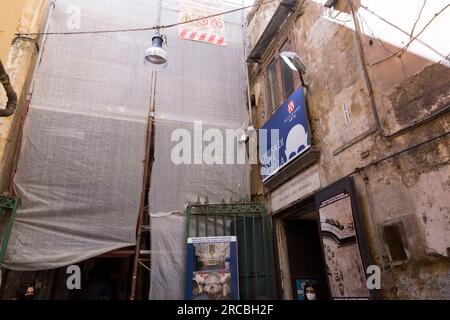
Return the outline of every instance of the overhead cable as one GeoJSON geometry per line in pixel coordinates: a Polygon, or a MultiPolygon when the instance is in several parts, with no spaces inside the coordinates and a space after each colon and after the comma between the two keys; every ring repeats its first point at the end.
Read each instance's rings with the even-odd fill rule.
{"type": "Polygon", "coordinates": [[[84,35],[97,34],[118,33],[133,32],[146,31],[166,29],[178,26],[192,23],[200,21],[207,19],[225,15],[236,12],[241,11],[255,7],[275,2],[277,0],[267,0],[260,3],[238,8],[231,10],[222,12],[204,17],[197,18],[166,25],[157,25],[150,27],[137,28],[121,29],[108,30],[86,31],[79,31],[57,32],[28,33],[16,33],[16,36],[25,36],[58,35],[84,35]]]}

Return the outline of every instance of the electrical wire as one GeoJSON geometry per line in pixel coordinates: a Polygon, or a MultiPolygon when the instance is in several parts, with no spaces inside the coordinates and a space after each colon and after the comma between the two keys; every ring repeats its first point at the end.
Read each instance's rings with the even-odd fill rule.
{"type": "Polygon", "coordinates": [[[450,130],[445,132],[435,137],[431,138],[419,143],[402,150],[394,153],[390,155],[375,161],[369,164],[367,167],[380,164],[380,163],[388,160],[404,153],[406,153],[422,146],[448,136],[450,134],[450,130]]]}
{"type": "Polygon", "coordinates": [[[416,29],[417,25],[420,20],[424,9],[427,3],[427,0],[424,0],[423,3],[423,4],[419,12],[419,14],[413,26],[412,30],[410,34],[410,38],[413,38],[415,29],[416,29]]]}
{"type": "Polygon", "coordinates": [[[359,16],[360,21],[362,21],[361,26],[363,33],[365,32],[364,25],[364,23],[367,27],[369,33],[370,32],[372,38],[377,40],[377,41],[382,48],[383,48],[388,52],[392,54],[393,54],[393,51],[392,51],[384,45],[383,41],[378,37],[377,37],[373,31],[365,18],[358,12],[357,11],[358,18],[359,16]]]}
{"type": "Polygon", "coordinates": [[[396,51],[392,54],[387,57],[380,60],[376,62],[371,64],[370,67],[375,66],[389,60],[394,57],[396,56],[400,56],[405,52],[406,52],[410,45],[421,35],[422,35],[437,17],[450,7],[450,3],[446,5],[446,6],[433,16],[433,17],[417,35],[412,38],[411,39],[406,45],[396,51]]]}
{"type": "MultiPolygon", "coordinates": [[[[368,8],[367,6],[361,5],[361,8],[365,9],[367,12],[371,14],[385,23],[401,32],[406,35],[410,36],[410,33],[401,28],[393,23],[387,20],[373,11],[368,8]]],[[[419,39],[416,39],[417,41],[435,53],[441,57],[445,60],[448,60],[449,56],[446,56],[428,44],[424,42],[419,39]]],[[[388,51],[392,53],[390,54],[394,53],[389,50],[388,51]]],[[[359,13],[358,15],[362,17],[359,13]]]]}
{"type": "Polygon", "coordinates": [[[205,19],[212,18],[248,9],[275,2],[277,0],[267,0],[260,3],[238,8],[231,10],[218,13],[207,16],[171,24],[165,25],[158,25],[151,27],[138,28],[126,29],[104,30],[92,31],[82,31],[60,32],[54,32],[32,33],[16,33],[16,36],[20,37],[27,36],[38,36],[47,35],[45,36],[54,35],[82,35],[99,34],[118,33],[133,32],[146,31],[166,29],[178,26],[200,21],[205,19]]]}
{"type": "Polygon", "coordinates": [[[326,10],[326,13],[328,17],[329,18],[336,21],[343,23],[345,23],[344,24],[352,21],[352,19],[343,20],[338,18],[342,13],[343,12],[338,11],[331,8],[328,10],[326,10]],[[337,11],[337,13],[334,17],[333,14],[335,12],[337,11]]]}

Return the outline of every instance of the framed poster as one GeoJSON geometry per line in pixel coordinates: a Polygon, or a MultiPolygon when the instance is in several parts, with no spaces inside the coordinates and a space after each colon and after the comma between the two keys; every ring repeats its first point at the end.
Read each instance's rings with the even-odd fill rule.
{"type": "Polygon", "coordinates": [[[355,193],[353,180],[350,178],[338,182],[316,194],[316,201],[320,217],[320,224],[322,243],[331,298],[335,300],[340,299],[371,299],[371,294],[367,288],[365,271],[370,264],[371,259],[355,193]]]}
{"type": "Polygon", "coordinates": [[[209,237],[189,238],[187,246],[186,300],[239,300],[237,238],[233,236],[228,237],[209,237]]]}

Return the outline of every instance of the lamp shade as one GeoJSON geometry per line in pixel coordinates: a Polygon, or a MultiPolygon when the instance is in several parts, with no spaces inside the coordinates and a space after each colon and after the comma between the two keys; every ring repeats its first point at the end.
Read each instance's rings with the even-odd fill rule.
{"type": "Polygon", "coordinates": [[[156,69],[163,69],[167,67],[168,61],[168,56],[166,51],[162,48],[163,42],[163,38],[159,35],[157,35],[152,38],[152,46],[148,48],[145,52],[145,61],[144,59],[145,64],[156,69]]]}
{"type": "Polygon", "coordinates": [[[300,72],[302,73],[306,73],[306,66],[297,53],[293,52],[283,52],[279,54],[281,55],[280,56],[287,65],[294,71],[300,72]]]}

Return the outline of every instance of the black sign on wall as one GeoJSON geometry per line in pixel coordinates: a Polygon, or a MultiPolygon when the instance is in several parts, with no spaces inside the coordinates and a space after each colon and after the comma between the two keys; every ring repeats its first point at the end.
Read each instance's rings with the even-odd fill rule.
{"type": "Polygon", "coordinates": [[[353,178],[349,177],[335,183],[317,193],[315,197],[316,203],[320,218],[320,223],[322,246],[328,277],[328,282],[332,299],[375,299],[374,294],[368,289],[366,281],[366,273],[367,269],[372,263],[372,259],[368,245],[366,233],[357,196],[353,178]]]}

